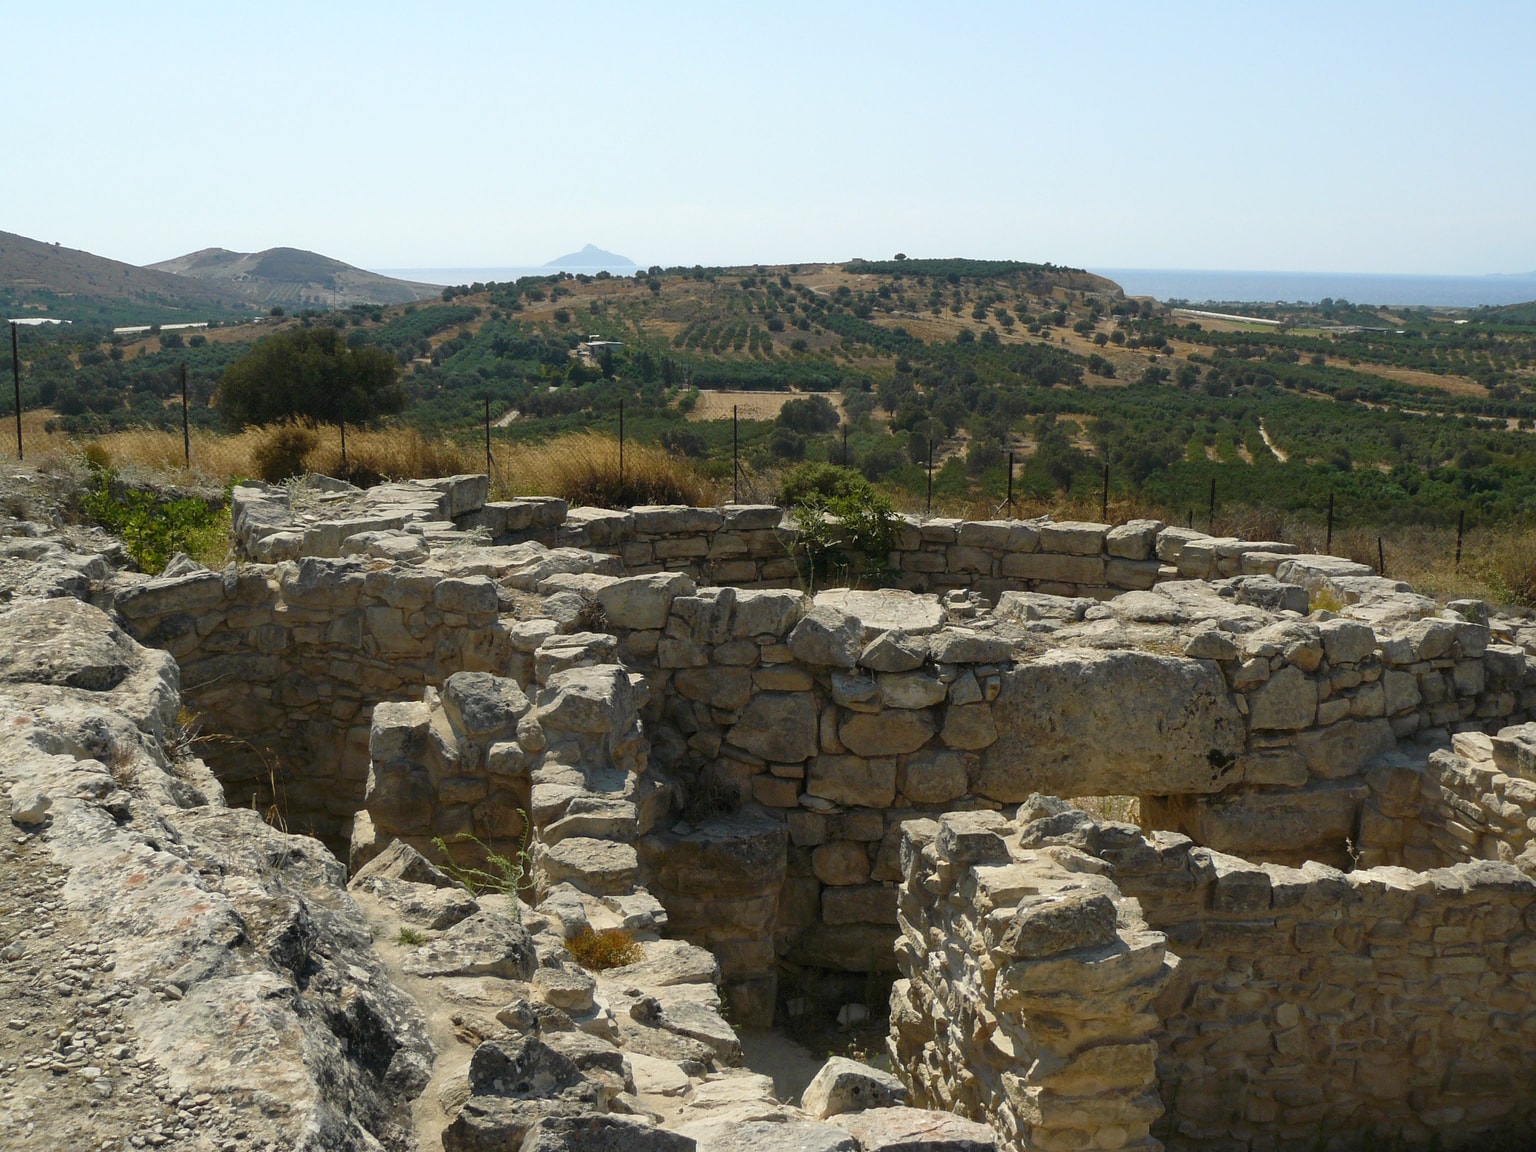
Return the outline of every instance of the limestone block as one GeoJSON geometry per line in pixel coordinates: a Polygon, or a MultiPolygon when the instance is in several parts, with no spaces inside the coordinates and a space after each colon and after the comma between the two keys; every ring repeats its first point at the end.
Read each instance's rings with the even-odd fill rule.
{"type": "Polygon", "coordinates": [[[1076,585],[1099,585],[1104,583],[1105,561],[1102,556],[1040,552],[1036,553],[1010,553],[1002,560],[1002,575],[1011,578],[1076,585]]]}
{"type": "Polygon", "coordinates": [[[823,754],[811,761],[806,788],[808,795],[843,804],[885,809],[893,803],[895,795],[896,760],[883,757],[869,759],[860,756],[823,754]]]}
{"type": "Polygon", "coordinates": [[[1395,715],[1416,708],[1423,700],[1418,678],[1411,673],[1393,668],[1389,668],[1384,671],[1381,682],[1385,697],[1384,705],[1387,716],[1395,715]]]}
{"type": "Polygon", "coordinates": [[[379,762],[420,760],[425,758],[432,711],[427,705],[417,702],[396,702],[384,701],[374,706],[369,742],[370,758],[379,762]]]}
{"type": "Polygon", "coordinates": [[[895,926],[897,922],[897,889],[893,886],[878,883],[847,886],[827,886],[821,893],[821,919],[826,925],[877,924],[895,926]]]}
{"type": "Polygon", "coordinates": [[[694,508],[684,505],[665,506],[637,506],[630,509],[635,532],[656,536],[669,535],[700,535],[716,531],[724,525],[725,517],[721,511],[711,508],[694,508]]]}
{"type": "Polygon", "coordinates": [[[687,699],[704,702],[715,708],[734,710],[746,707],[752,696],[753,679],[749,670],[742,667],[705,667],[681,669],[673,674],[673,683],[678,692],[687,699]]]}
{"type": "Polygon", "coordinates": [[[994,568],[994,559],[992,553],[977,547],[954,546],[946,550],[946,571],[951,573],[991,575],[994,568]]]}
{"type": "Polygon", "coordinates": [[[1249,693],[1250,722],[1255,729],[1299,729],[1308,727],[1314,723],[1317,711],[1317,684],[1298,667],[1286,665],[1272,675],[1266,682],[1249,693]]]}
{"type": "Polygon", "coordinates": [[[528,980],[537,968],[537,958],[530,934],[520,923],[495,913],[483,910],[454,925],[436,939],[406,956],[401,964],[402,971],[410,975],[429,977],[448,976],[492,976],[504,979],[528,980]]]}
{"type": "Polygon", "coordinates": [[[925,637],[912,634],[900,629],[883,632],[867,644],[859,657],[858,665],[876,672],[895,673],[908,671],[921,667],[928,659],[928,642],[925,637]]]}
{"type": "Polygon", "coordinates": [[[660,629],[666,626],[668,611],[675,596],[692,595],[695,590],[693,581],[682,573],[657,573],[618,579],[597,592],[597,597],[609,624],[614,627],[632,629],[660,629]]]}
{"type": "Polygon", "coordinates": [[[935,662],[941,664],[996,664],[1010,662],[1015,655],[1014,644],[1005,638],[964,628],[946,628],[929,638],[929,657],[935,662]]]}
{"type": "Polygon", "coordinates": [[[752,797],[757,803],[769,808],[796,809],[799,803],[799,792],[800,784],[798,778],[784,778],[777,775],[759,774],[752,777],[751,783],[752,797]]]}
{"type": "Polygon", "coordinates": [[[1021,802],[1034,792],[1057,795],[1149,795],[1214,791],[1226,786],[1223,771],[1243,748],[1243,721],[1230,700],[1219,667],[1210,662],[1143,652],[1061,649],[1003,672],[1001,693],[990,706],[1000,738],[983,752],[976,792],[1005,803],[1021,802]]]}
{"type": "Polygon", "coordinates": [[[809,759],[817,754],[818,717],[814,699],[809,692],[765,692],[757,693],[730,731],[730,742],[765,760],[786,763],[794,763],[809,759]]]}
{"type": "Polygon", "coordinates": [[[941,738],[948,747],[974,751],[988,747],[998,740],[998,731],[991,707],[985,703],[978,702],[969,704],[953,704],[945,710],[943,727],[940,733],[941,738]]]}
{"type": "Polygon", "coordinates": [[[816,879],[825,885],[834,886],[862,885],[869,879],[871,867],[868,851],[863,843],[844,840],[838,840],[816,846],[811,853],[811,866],[816,879]]]}
{"type": "Polygon", "coordinates": [[[783,519],[783,510],[775,505],[726,504],[720,510],[728,527],[742,532],[776,529],[783,519]]]}
{"type": "MultiPolygon", "coordinates": [[[[989,1125],[946,1112],[925,1110],[913,1107],[878,1107],[851,1114],[840,1115],[836,1123],[850,1133],[864,1152],[908,1152],[920,1149],[924,1152],[999,1152],[998,1136],[989,1125]]],[[[1109,1149],[1113,1143],[1099,1145],[1109,1149]]]]}
{"type": "Polygon", "coordinates": [[[450,578],[439,581],[433,591],[434,606],[445,612],[456,612],[464,615],[495,614],[499,606],[495,582],[485,576],[469,576],[460,578],[450,578]]]}
{"type": "Polygon", "coordinates": [[[1374,652],[1376,644],[1375,632],[1368,626],[1344,618],[1321,622],[1318,627],[1328,661],[1333,666],[1358,663],[1370,658],[1374,652]]]}
{"type": "Polygon", "coordinates": [[[786,636],[802,616],[807,606],[806,598],[798,591],[787,589],[767,589],[747,590],[737,591],[735,615],[732,624],[732,635],[738,637],[753,637],[765,634],[781,637],[786,636]]]}
{"type": "Polygon", "coordinates": [[[1109,529],[1107,525],[1087,522],[1063,521],[1043,523],[1040,527],[1039,547],[1042,552],[1084,556],[1098,556],[1104,551],[1106,538],[1109,529]]]}
{"type": "Polygon", "coordinates": [[[1397,743],[1389,722],[1384,719],[1369,720],[1343,720],[1325,727],[1298,732],[1294,745],[1313,776],[1322,779],[1337,779],[1358,774],[1363,766],[1378,756],[1393,749],[1397,743]]]}
{"type": "Polygon", "coordinates": [[[567,669],[613,663],[616,657],[617,641],[612,635],[596,632],[576,632],[549,636],[534,653],[535,678],[541,683],[547,683],[552,676],[567,669]]]}
{"type": "Polygon", "coordinates": [[[919,709],[931,707],[945,700],[947,693],[946,686],[935,676],[920,672],[885,673],[878,676],[878,687],[880,702],[887,707],[902,709],[919,709]]]}
{"type": "Polygon", "coordinates": [[[616,664],[574,668],[554,673],[538,695],[537,708],[532,714],[543,728],[572,733],[625,732],[633,722],[635,710],[634,691],[626,670],[616,664]]]}
{"type": "Polygon", "coordinates": [[[899,589],[860,590],[856,589],[833,589],[816,594],[814,605],[829,607],[858,618],[864,629],[862,642],[872,641],[879,633],[898,630],[912,636],[921,636],[938,630],[945,622],[945,612],[935,598],[899,589]]]}
{"type": "Polygon", "coordinates": [[[1105,535],[1106,552],[1111,556],[1133,561],[1146,561],[1158,559],[1155,553],[1157,539],[1164,526],[1162,521],[1139,519],[1111,528],[1105,535]]]}
{"type": "Polygon", "coordinates": [[[809,692],[814,684],[814,679],[808,670],[797,665],[787,664],[760,668],[752,674],[752,682],[758,689],[770,691],[793,692],[809,692]]]}
{"type": "Polygon", "coordinates": [[[921,804],[943,804],[964,794],[968,787],[967,772],[964,759],[959,752],[946,749],[921,751],[901,758],[899,762],[898,793],[911,803],[921,804]]]}
{"type": "Polygon", "coordinates": [[[449,677],[444,683],[441,695],[442,706],[450,724],[467,739],[485,745],[496,739],[516,733],[518,722],[531,706],[526,696],[515,681],[481,672],[458,672],[449,677]]]}
{"type": "Polygon", "coordinates": [[[1113,587],[1136,590],[1150,589],[1156,584],[1161,566],[1157,560],[1132,560],[1112,557],[1108,562],[1104,575],[1104,581],[1113,587]]]}
{"type": "Polygon", "coordinates": [[[635,885],[638,868],[638,857],[634,845],[587,837],[577,836],[564,839],[553,845],[535,844],[535,861],[541,889],[561,883],[568,883],[591,895],[622,895],[635,885]]]}
{"type": "Polygon", "coordinates": [[[894,709],[873,713],[858,713],[844,720],[839,728],[839,737],[842,743],[858,756],[871,757],[894,756],[917,751],[934,735],[935,722],[931,712],[894,709]]]}
{"type": "Polygon", "coordinates": [[[1025,900],[1011,919],[998,945],[999,952],[1018,959],[1035,959],[1083,948],[1102,947],[1116,940],[1117,909],[1114,901],[1103,892],[1069,892],[1059,895],[1025,900]]]}
{"type": "MultiPolygon", "coordinates": [[[[877,679],[861,672],[850,673],[834,672],[830,678],[833,701],[835,705],[854,711],[877,712],[881,706],[879,683],[877,679]]],[[[833,713],[835,725],[835,709],[833,713]]]]}
{"type": "Polygon", "coordinates": [[[826,1062],[802,1093],[801,1108],[815,1119],[826,1119],[833,1116],[859,1112],[872,1108],[894,1108],[906,1102],[907,1090],[895,1075],[843,1057],[833,1057],[826,1062]]]}

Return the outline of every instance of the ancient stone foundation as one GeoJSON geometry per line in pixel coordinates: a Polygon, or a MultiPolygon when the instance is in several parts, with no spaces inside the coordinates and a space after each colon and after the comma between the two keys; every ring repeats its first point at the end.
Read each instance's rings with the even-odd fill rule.
{"type": "Polygon", "coordinates": [[[958,814],[902,827],[901,974],[892,996],[891,1054],[918,1102],[992,1120],[1019,1147],[1049,1149],[1151,1147],[1154,1135],[1179,1148],[1328,1147],[1373,1136],[1391,1147],[1469,1147],[1491,1132],[1528,1133],[1536,1110],[1536,1010],[1536,881],[1514,864],[1477,861],[1419,873],[1388,866],[1345,872],[1313,862],[1298,868],[1256,863],[1193,846],[1185,836],[1100,823],[1057,802],[1036,799],[1011,821],[996,814],[958,814]]]}
{"type": "Polygon", "coordinates": [[[1536,799],[1536,625],[1472,601],[1443,604],[1346,560],[1139,521],[1128,524],[908,521],[887,563],[897,588],[801,592],[793,555],[797,531],[775,507],[570,509],[558,500],[487,503],[483,476],[356,490],[330,482],[235,490],[236,566],[131,582],[103,597],[138,641],[166,649],[180,662],[184,702],[220,734],[203,752],[237,804],[278,809],[361,866],[396,841],[467,864],[526,851],[540,913],[569,927],[587,916],[709,948],[736,1023],[771,1023],[780,965],[901,974],[892,1001],[892,1053],[916,1101],[989,1121],[1011,1148],[1285,1148],[1371,1137],[1441,1146],[1528,1120],[1536,1019],[1522,1004],[1536,973],[1532,831],[1536,799]],[[1052,798],[1135,797],[1142,827],[1096,821],[1052,798]]]}

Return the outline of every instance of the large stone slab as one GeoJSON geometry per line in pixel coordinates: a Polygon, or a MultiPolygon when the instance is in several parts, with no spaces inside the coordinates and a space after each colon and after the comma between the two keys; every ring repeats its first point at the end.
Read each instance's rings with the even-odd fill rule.
{"type": "Polygon", "coordinates": [[[815,606],[831,606],[859,619],[863,626],[865,639],[870,640],[880,633],[898,630],[914,636],[934,632],[943,627],[947,616],[936,597],[898,589],[859,590],[855,589],[833,589],[816,594],[815,606]]]}
{"type": "Polygon", "coordinates": [[[1216,792],[1234,782],[1230,769],[1243,745],[1243,724],[1218,667],[1210,662],[1143,652],[1064,649],[1006,671],[999,696],[991,706],[999,738],[983,752],[975,792],[1005,803],[1023,801],[1033,792],[1066,796],[1109,795],[1157,795],[1216,792]]]}

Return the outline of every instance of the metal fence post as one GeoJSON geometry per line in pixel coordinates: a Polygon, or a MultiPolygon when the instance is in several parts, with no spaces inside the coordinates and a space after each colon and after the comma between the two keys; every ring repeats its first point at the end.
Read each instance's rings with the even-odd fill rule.
{"type": "Polygon", "coordinates": [[[1465,518],[1465,512],[1464,508],[1459,511],[1455,557],[1455,569],[1459,571],[1462,555],[1465,518]]]}
{"type": "Polygon", "coordinates": [[[1331,555],[1335,504],[1335,494],[1330,492],[1328,501],[1326,534],[1325,553],[1331,555]]]}
{"type": "Polygon", "coordinates": [[[930,437],[928,444],[927,485],[926,514],[931,515],[933,482],[934,448],[933,442],[930,437]]]}
{"type": "Polygon", "coordinates": [[[484,398],[484,435],[486,464],[488,479],[492,476],[493,468],[491,439],[490,404],[489,393],[484,398]]]}
{"type": "Polygon", "coordinates": [[[10,323],[12,352],[16,435],[18,461],[23,460],[22,415],[19,370],[19,358],[17,336],[17,325],[14,321],[10,323]]]}
{"type": "Polygon", "coordinates": [[[619,441],[619,480],[621,486],[624,481],[624,443],[625,439],[624,418],[624,403],[621,398],[619,405],[618,437],[619,441]]]}
{"type": "Polygon", "coordinates": [[[738,423],[738,406],[733,405],[732,426],[733,474],[733,503],[739,503],[739,446],[738,423]]]}
{"type": "Polygon", "coordinates": [[[1216,478],[1213,476],[1210,482],[1208,510],[1208,528],[1214,535],[1214,511],[1216,500],[1216,478]]]}
{"type": "Polygon", "coordinates": [[[1103,478],[1101,504],[1101,522],[1108,523],[1107,510],[1109,491],[1109,486],[1110,466],[1106,462],[1103,467],[1103,478]]]}
{"type": "Polygon", "coordinates": [[[184,360],[180,365],[180,377],[181,399],[184,451],[184,466],[190,470],[190,446],[187,385],[187,370],[184,360]]]}

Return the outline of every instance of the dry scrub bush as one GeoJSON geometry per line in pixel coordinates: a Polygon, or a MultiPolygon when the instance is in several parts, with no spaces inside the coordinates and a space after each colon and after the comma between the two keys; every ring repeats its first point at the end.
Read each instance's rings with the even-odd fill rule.
{"type": "Polygon", "coordinates": [[[712,485],[692,463],[657,446],[626,443],[621,476],[618,440],[595,432],[563,436],[541,444],[504,445],[496,455],[495,494],[499,497],[539,494],[561,496],[572,504],[619,508],[649,504],[710,505],[717,499],[712,485]]]}
{"type": "Polygon", "coordinates": [[[565,947],[581,966],[591,971],[603,971],[628,965],[640,961],[644,955],[640,946],[628,931],[618,928],[593,931],[588,925],[565,943],[565,947]]]}
{"type": "Polygon", "coordinates": [[[253,451],[252,458],[257,475],[267,483],[277,483],[307,472],[306,459],[318,446],[318,438],[311,429],[298,424],[277,426],[253,451]]]}

